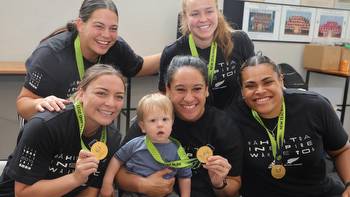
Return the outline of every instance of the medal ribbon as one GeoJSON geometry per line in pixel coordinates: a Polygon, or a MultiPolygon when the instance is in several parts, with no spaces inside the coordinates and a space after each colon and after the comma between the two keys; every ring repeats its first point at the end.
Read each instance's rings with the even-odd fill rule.
{"type": "MultiPolygon", "coordinates": [[[[85,71],[84,65],[82,51],[81,53],[80,39],[79,34],[74,41],[75,55],[77,67],[79,74],[80,79],[81,81],[84,75],[85,71]]],[[[99,56],[97,63],[99,63],[101,58],[101,56],[99,56]]]]}
{"type": "Polygon", "coordinates": [[[269,137],[271,143],[273,156],[276,161],[281,161],[282,157],[282,155],[281,153],[283,144],[285,128],[285,119],[286,121],[285,112],[286,112],[285,107],[285,103],[283,99],[282,108],[278,118],[277,135],[275,140],[275,138],[273,134],[271,132],[265,125],[256,111],[252,110],[251,109],[252,113],[253,116],[261,126],[263,126],[267,133],[269,137]],[[277,154],[277,150],[279,150],[278,152],[277,154]]]}
{"type": "MultiPolygon", "coordinates": [[[[209,62],[207,66],[208,68],[208,73],[209,83],[211,84],[213,79],[215,68],[217,52],[217,42],[212,42],[211,44],[210,55],[209,62]]],[[[195,57],[199,57],[199,55],[194,41],[193,38],[192,34],[189,34],[189,44],[191,52],[191,55],[195,57]]]]}
{"type": "Polygon", "coordinates": [[[169,138],[171,141],[175,143],[178,147],[178,148],[177,152],[180,159],[180,160],[173,161],[169,162],[165,162],[162,158],[159,152],[152,142],[151,141],[147,135],[145,141],[148,150],[152,156],[157,162],[170,167],[175,168],[183,168],[192,167],[195,160],[197,160],[196,158],[192,159],[189,159],[184,149],[181,145],[179,141],[174,138],[170,137],[169,138]]]}
{"type": "MultiPolygon", "coordinates": [[[[85,124],[85,120],[84,115],[80,101],[76,101],[74,104],[75,113],[77,118],[79,127],[80,135],[80,140],[82,149],[86,150],[90,150],[85,146],[85,144],[82,139],[82,135],[84,130],[85,124]]],[[[106,143],[107,139],[106,129],[105,125],[102,130],[102,133],[100,139],[101,142],[106,143]]]]}
{"type": "Polygon", "coordinates": [[[84,67],[83,56],[81,51],[80,42],[80,41],[79,34],[74,41],[75,55],[77,66],[77,67],[79,74],[80,79],[81,81],[84,75],[85,70],[84,67]]]}

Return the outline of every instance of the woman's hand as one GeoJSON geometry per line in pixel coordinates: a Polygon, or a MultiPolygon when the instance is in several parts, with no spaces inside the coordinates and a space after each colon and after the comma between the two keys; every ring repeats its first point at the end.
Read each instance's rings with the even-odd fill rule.
{"type": "Polygon", "coordinates": [[[70,103],[72,101],[70,101],[66,99],[62,99],[52,95],[41,99],[40,100],[35,106],[35,110],[42,112],[46,110],[51,111],[60,111],[65,108],[65,105],[70,103]]]}
{"type": "Polygon", "coordinates": [[[112,184],[106,184],[104,182],[100,191],[100,197],[115,197],[115,190],[112,184]]]}
{"type": "Polygon", "coordinates": [[[99,161],[96,158],[94,154],[89,151],[83,150],[82,149],[79,153],[79,156],[76,162],[75,170],[73,174],[75,178],[78,182],[82,184],[87,182],[88,178],[89,175],[97,171],[99,161]]]}
{"type": "Polygon", "coordinates": [[[213,186],[218,188],[222,186],[223,186],[224,182],[231,168],[231,166],[228,161],[228,160],[220,156],[216,155],[215,155],[208,158],[208,162],[202,166],[209,171],[208,172],[208,173],[211,180],[213,186]]]}

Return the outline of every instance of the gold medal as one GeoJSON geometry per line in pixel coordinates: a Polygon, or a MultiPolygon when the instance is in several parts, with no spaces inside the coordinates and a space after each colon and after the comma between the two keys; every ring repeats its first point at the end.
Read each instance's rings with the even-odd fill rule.
{"type": "Polygon", "coordinates": [[[274,165],[276,164],[272,165],[271,169],[271,173],[272,177],[274,177],[276,179],[280,179],[284,177],[286,173],[286,170],[284,166],[282,165],[274,165]]]}
{"type": "Polygon", "coordinates": [[[103,159],[107,156],[108,150],[107,145],[105,143],[98,141],[94,143],[91,148],[91,152],[95,155],[98,160],[102,160],[103,159]]]}
{"type": "Polygon", "coordinates": [[[208,157],[212,156],[213,154],[213,153],[212,149],[208,146],[203,146],[201,147],[197,150],[196,155],[197,159],[202,163],[207,163],[208,159],[208,157]]]}

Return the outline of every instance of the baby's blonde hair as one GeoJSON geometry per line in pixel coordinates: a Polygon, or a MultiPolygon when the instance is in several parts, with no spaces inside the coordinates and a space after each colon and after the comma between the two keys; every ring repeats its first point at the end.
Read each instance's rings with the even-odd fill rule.
{"type": "Polygon", "coordinates": [[[174,119],[173,109],[173,105],[168,97],[160,93],[151,93],[142,97],[139,102],[137,108],[137,118],[138,122],[143,121],[145,114],[156,110],[160,110],[165,113],[167,114],[171,114],[172,119],[174,119]]]}

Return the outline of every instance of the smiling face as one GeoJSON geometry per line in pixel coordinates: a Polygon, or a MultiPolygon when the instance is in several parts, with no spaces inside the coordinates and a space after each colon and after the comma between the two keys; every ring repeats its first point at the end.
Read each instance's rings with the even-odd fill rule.
{"type": "Polygon", "coordinates": [[[144,115],[143,120],[140,121],[139,124],[144,134],[145,133],[146,133],[153,143],[168,143],[169,141],[169,137],[171,133],[173,122],[173,117],[170,111],[167,112],[163,110],[156,106],[153,106],[155,107],[149,109],[149,111],[145,112],[144,115]]]}
{"type": "Polygon", "coordinates": [[[176,115],[181,119],[186,121],[193,122],[199,119],[203,114],[205,110],[205,106],[206,98],[208,95],[208,88],[202,75],[199,71],[192,67],[188,66],[185,66],[178,69],[173,75],[171,83],[167,87],[166,92],[168,96],[173,104],[175,111],[176,115]]]}
{"type": "Polygon", "coordinates": [[[217,6],[215,0],[185,0],[185,18],[189,30],[192,34],[195,42],[199,44],[204,43],[210,44],[213,38],[216,29],[218,25],[218,11],[217,6]]]}
{"type": "Polygon", "coordinates": [[[252,109],[258,112],[259,115],[264,118],[274,118],[278,116],[280,112],[283,99],[283,81],[282,76],[278,75],[273,69],[272,65],[265,63],[263,64],[259,64],[255,66],[248,66],[244,68],[241,72],[242,90],[242,94],[244,98],[247,105],[252,109]]]}
{"type": "Polygon", "coordinates": [[[86,122],[85,127],[84,134],[89,132],[95,131],[98,127],[107,125],[111,124],[113,120],[117,117],[123,105],[124,91],[124,84],[120,77],[115,75],[110,74],[108,75],[102,75],[98,77],[92,81],[87,85],[86,89],[80,89],[78,92],[77,97],[82,103],[86,122]]]}
{"type": "Polygon", "coordinates": [[[108,51],[111,46],[113,46],[116,41],[118,34],[117,35],[118,23],[118,17],[116,13],[108,9],[96,9],[92,14],[90,18],[85,22],[80,19],[77,20],[77,28],[79,33],[81,45],[81,49],[84,57],[90,61],[95,62],[100,55],[104,55],[108,51]]]}

